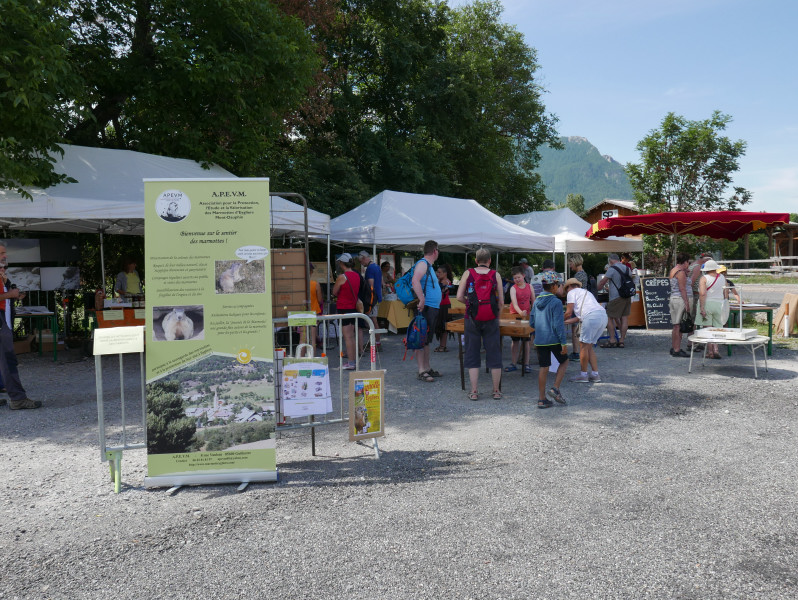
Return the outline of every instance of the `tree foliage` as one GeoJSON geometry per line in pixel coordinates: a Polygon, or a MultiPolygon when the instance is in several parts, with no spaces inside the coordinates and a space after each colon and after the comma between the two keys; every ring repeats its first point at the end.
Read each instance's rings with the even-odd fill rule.
{"type": "Polygon", "coordinates": [[[585,212],[585,198],[580,194],[568,194],[564,206],[568,208],[576,214],[582,216],[585,212]]]}
{"type": "MultiPolygon", "coordinates": [[[[732,120],[730,116],[715,110],[710,118],[703,121],[691,121],[673,113],[668,113],[657,130],[652,130],[636,147],[641,154],[641,163],[627,163],[626,170],[639,207],[644,213],[736,210],[751,201],[751,193],[742,187],[732,186],[733,192],[728,198],[723,196],[732,184],[732,174],[739,169],[738,159],[745,154],[746,144],[743,140],[733,141],[721,134],[732,120]]],[[[679,236],[674,234],[667,239],[653,239],[648,242],[646,250],[654,254],[669,253],[669,260],[677,251],[679,236]]]]}
{"type": "Polygon", "coordinates": [[[732,183],[732,174],[739,169],[738,159],[744,155],[747,143],[741,140],[733,141],[721,134],[733,118],[716,110],[711,118],[701,121],[690,121],[671,112],[664,118],[659,129],[651,131],[636,147],[641,154],[641,163],[628,163],[626,169],[639,206],[645,213],[726,210],[737,210],[751,200],[751,193],[741,187],[733,187],[733,194],[727,198],[722,197],[732,183]]]}
{"type": "Polygon", "coordinates": [[[501,8],[498,2],[479,2],[453,10],[443,2],[431,0],[348,0],[342,3],[340,28],[325,40],[326,60],[334,86],[332,92],[332,115],[318,128],[299,127],[300,138],[288,148],[280,164],[275,164],[276,178],[306,192],[314,207],[335,215],[345,212],[369,196],[386,189],[474,198],[496,212],[519,212],[541,207],[545,201],[539,179],[533,170],[539,158],[536,147],[545,142],[558,143],[554,132],[555,117],[546,114],[541,99],[543,91],[533,77],[537,68],[535,53],[514,28],[500,22],[501,8]]]}
{"type": "Polygon", "coordinates": [[[71,2],[64,14],[71,26],[70,59],[86,85],[85,93],[74,100],[81,110],[70,123],[64,137],[76,144],[125,148],[218,164],[240,175],[255,175],[261,156],[273,145],[271,141],[282,131],[284,115],[298,104],[310,86],[317,59],[311,40],[300,20],[288,16],[267,0],[138,0],[134,1],[84,0],[71,2]]]}
{"type": "Polygon", "coordinates": [[[147,440],[148,454],[169,454],[189,451],[195,441],[196,426],[194,420],[186,417],[183,406],[183,402],[179,394],[179,385],[176,381],[165,383],[155,383],[147,385],[147,440]]]}
{"type": "MultiPolygon", "coordinates": [[[[64,77],[46,76],[41,85],[53,87],[37,108],[48,150],[61,138],[73,144],[137,150],[219,164],[239,176],[270,176],[274,190],[301,191],[315,208],[337,216],[383,189],[474,198],[497,213],[522,212],[544,207],[545,198],[540,178],[535,172],[540,144],[560,145],[555,132],[556,118],[544,111],[536,53],[515,28],[502,22],[499,0],[481,0],[453,9],[441,0],[191,0],[8,0],[32,26],[58,29],[59,35],[34,37],[38,43],[18,48],[15,60],[30,82],[42,80],[41,73],[60,72],[64,77]]],[[[0,164],[0,185],[8,186],[9,167],[0,164]]],[[[21,185],[31,181],[16,176],[21,185]]]]}
{"type": "Polygon", "coordinates": [[[53,159],[49,154],[62,152],[57,143],[61,141],[67,117],[67,102],[77,93],[79,81],[72,68],[66,47],[69,37],[67,22],[54,13],[64,3],[57,0],[4,0],[0,5],[0,188],[8,188],[30,197],[24,188],[28,186],[45,187],[67,180],[66,176],[52,172],[53,159]]]}

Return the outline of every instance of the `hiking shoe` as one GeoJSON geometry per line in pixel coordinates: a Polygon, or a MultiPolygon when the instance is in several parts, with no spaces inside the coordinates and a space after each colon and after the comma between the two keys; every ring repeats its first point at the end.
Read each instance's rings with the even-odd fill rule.
{"type": "Polygon", "coordinates": [[[571,382],[588,383],[590,380],[587,374],[581,375],[583,374],[580,374],[570,379],[571,382]]]}
{"type": "Polygon", "coordinates": [[[42,407],[42,402],[38,400],[35,401],[28,398],[18,401],[11,401],[9,405],[11,410],[30,409],[36,409],[42,407]]]}
{"type": "Polygon", "coordinates": [[[547,391],[547,397],[563,405],[568,404],[558,388],[552,387],[547,391]]]}
{"type": "Polygon", "coordinates": [[[599,374],[594,375],[596,376],[590,374],[588,378],[590,382],[601,382],[601,379],[599,374]]]}

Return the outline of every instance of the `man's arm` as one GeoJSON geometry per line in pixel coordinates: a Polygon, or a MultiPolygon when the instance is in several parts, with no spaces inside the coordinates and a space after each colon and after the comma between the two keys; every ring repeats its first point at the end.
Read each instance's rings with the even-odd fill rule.
{"type": "Polygon", "coordinates": [[[467,269],[461,278],[458,288],[457,292],[456,297],[460,302],[465,303],[466,301],[466,288],[470,273],[467,269]]]}
{"type": "Polygon", "coordinates": [[[0,293],[0,300],[11,299],[18,299],[20,296],[20,292],[16,287],[3,293],[0,293]]]}
{"type": "Polygon", "coordinates": [[[423,310],[425,303],[425,296],[421,281],[426,274],[428,269],[426,261],[421,261],[416,264],[412,280],[412,287],[415,292],[417,297],[419,300],[418,309],[419,311],[423,310]]]}
{"type": "Polygon", "coordinates": [[[500,274],[496,270],[495,275],[497,282],[497,288],[496,292],[498,297],[498,302],[499,314],[500,316],[504,306],[504,298],[502,282],[500,274]]]}

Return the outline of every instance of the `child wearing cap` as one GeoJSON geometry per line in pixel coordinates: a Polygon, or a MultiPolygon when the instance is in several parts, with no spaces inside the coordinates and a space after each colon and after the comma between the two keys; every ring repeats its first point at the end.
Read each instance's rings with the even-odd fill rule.
{"type": "Polygon", "coordinates": [[[539,400],[537,408],[544,409],[553,405],[552,400],[565,405],[566,401],[559,388],[567,370],[569,361],[562,300],[557,296],[560,286],[556,273],[549,271],[543,271],[540,276],[544,291],[536,299],[530,313],[530,326],[535,329],[535,346],[537,353],[540,367],[538,381],[539,400]],[[547,381],[552,354],[559,364],[555,377],[555,385],[546,391],[547,381]]]}

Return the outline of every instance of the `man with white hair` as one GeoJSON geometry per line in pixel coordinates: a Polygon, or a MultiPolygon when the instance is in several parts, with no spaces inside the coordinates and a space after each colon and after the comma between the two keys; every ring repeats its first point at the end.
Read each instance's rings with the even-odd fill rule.
{"type": "MultiPolygon", "coordinates": [[[[16,287],[6,289],[5,279],[0,279],[4,283],[0,285],[0,372],[10,399],[9,405],[12,410],[27,409],[35,409],[41,407],[41,401],[34,401],[28,398],[19,376],[17,360],[13,344],[13,328],[11,302],[25,296],[16,287]]],[[[7,251],[5,245],[0,245],[0,268],[7,269],[7,251]]],[[[6,403],[5,399],[0,399],[0,406],[6,403]]]]}
{"type": "Polygon", "coordinates": [[[534,276],[534,270],[529,264],[527,258],[521,258],[519,262],[520,267],[524,268],[524,279],[527,284],[530,284],[532,279],[534,276]]]}

